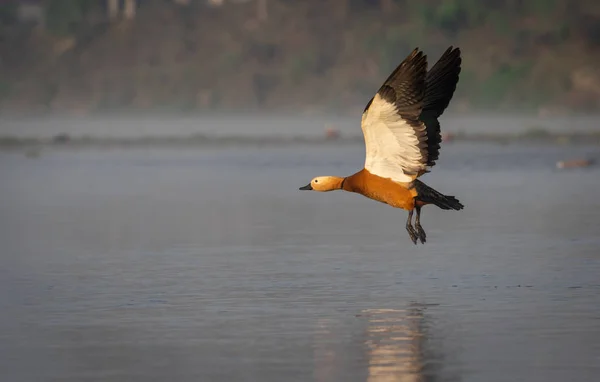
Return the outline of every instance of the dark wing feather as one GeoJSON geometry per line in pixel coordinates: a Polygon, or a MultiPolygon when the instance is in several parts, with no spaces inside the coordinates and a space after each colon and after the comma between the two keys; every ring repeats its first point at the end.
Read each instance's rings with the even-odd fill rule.
{"type": "Polygon", "coordinates": [[[444,53],[432,68],[428,72],[425,80],[426,86],[423,110],[422,111],[419,119],[425,123],[427,131],[428,157],[428,161],[427,166],[434,166],[436,161],[439,157],[440,144],[442,139],[440,131],[440,125],[438,119],[450,103],[457,86],[462,62],[460,49],[450,46],[444,53]]]}
{"type": "MultiPolygon", "coordinates": [[[[427,65],[427,57],[419,48],[415,48],[396,68],[388,77],[379,89],[377,93],[386,101],[395,105],[400,116],[414,126],[420,125],[419,117],[422,113],[426,96],[425,89],[427,65]]],[[[372,97],[363,111],[367,111],[373,101],[372,97]]]]}
{"type": "Polygon", "coordinates": [[[427,56],[417,48],[402,61],[381,86],[374,97],[368,103],[363,113],[361,125],[365,140],[366,149],[365,168],[374,174],[387,178],[403,181],[412,180],[410,175],[417,175],[425,170],[427,159],[426,144],[427,136],[424,123],[419,120],[423,108],[425,93],[425,80],[427,72],[427,56]]]}

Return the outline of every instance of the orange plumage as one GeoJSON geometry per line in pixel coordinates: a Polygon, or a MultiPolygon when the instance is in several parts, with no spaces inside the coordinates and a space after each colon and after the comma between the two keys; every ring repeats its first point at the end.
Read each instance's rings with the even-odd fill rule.
{"type": "Polygon", "coordinates": [[[308,185],[299,189],[303,190],[326,191],[341,190],[358,193],[374,200],[409,211],[406,228],[412,241],[416,244],[418,239],[424,244],[427,236],[420,223],[421,206],[433,204],[444,210],[459,210],[464,207],[455,197],[441,194],[417,179],[430,171],[438,158],[442,138],[438,119],[448,105],[455,91],[461,68],[460,50],[450,47],[433,67],[427,72],[427,57],[417,48],[394,70],[367,105],[363,113],[361,125],[365,140],[366,151],[364,168],[349,177],[322,176],[314,178],[308,185]],[[414,210],[417,213],[414,228],[411,222],[414,210]]]}

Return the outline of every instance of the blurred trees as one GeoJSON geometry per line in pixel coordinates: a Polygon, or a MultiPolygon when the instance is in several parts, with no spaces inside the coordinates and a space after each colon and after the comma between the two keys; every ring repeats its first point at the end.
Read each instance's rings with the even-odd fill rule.
{"type": "Polygon", "coordinates": [[[395,3],[394,0],[379,0],[380,5],[381,9],[384,13],[389,13],[393,11],[394,3],[395,3]]]}
{"type": "Polygon", "coordinates": [[[260,21],[266,21],[268,18],[268,5],[267,0],[255,0],[257,4],[257,19],[260,21]]]}
{"type": "Polygon", "coordinates": [[[118,18],[120,5],[118,0],[107,0],[107,11],[108,17],[110,21],[114,21],[118,18]]]}
{"type": "Polygon", "coordinates": [[[17,20],[17,3],[2,3],[0,6],[0,26],[14,24],[17,20]]]}
{"type": "Polygon", "coordinates": [[[124,0],[124,4],[123,13],[125,19],[130,19],[128,20],[135,18],[136,12],[137,4],[136,0],[124,0]]]}
{"type": "MultiPolygon", "coordinates": [[[[426,50],[432,61],[449,45],[461,46],[465,60],[455,103],[467,109],[512,108],[532,110],[551,105],[567,105],[574,109],[600,109],[600,49],[600,3],[595,0],[486,0],[248,0],[244,2],[228,0],[208,8],[204,0],[45,0],[46,24],[51,39],[27,40],[28,33],[5,33],[0,42],[0,65],[4,71],[0,76],[0,105],[18,97],[47,105],[61,104],[50,100],[80,94],[89,97],[86,104],[91,109],[118,104],[133,107],[149,107],[170,103],[178,107],[209,107],[232,108],[248,106],[270,108],[312,104],[326,109],[360,104],[413,47],[418,46],[426,50]],[[70,36],[71,43],[46,55],[50,41],[61,40],[57,36],[70,36]],[[136,17],[125,29],[115,27],[106,21],[136,17]]],[[[8,31],[18,18],[17,8],[0,6],[0,24],[8,31]]]]}
{"type": "Polygon", "coordinates": [[[106,12],[106,18],[110,21],[115,21],[122,17],[125,19],[135,19],[136,11],[138,5],[136,0],[47,0],[42,3],[45,9],[46,21],[46,26],[49,31],[57,35],[73,35],[83,28],[89,25],[89,16],[93,14],[96,15],[106,12]]]}
{"type": "Polygon", "coordinates": [[[82,0],[48,0],[45,5],[46,11],[46,27],[52,32],[59,35],[67,35],[74,34],[77,28],[84,19],[84,15],[89,9],[91,1],[82,0]]]}

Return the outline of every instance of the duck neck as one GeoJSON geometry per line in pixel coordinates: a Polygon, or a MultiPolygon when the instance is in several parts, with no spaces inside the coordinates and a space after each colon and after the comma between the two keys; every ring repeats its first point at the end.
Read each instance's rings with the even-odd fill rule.
{"type": "Polygon", "coordinates": [[[340,185],[340,189],[351,192],[356,192],[357,188],[357,187],[361,182],[361,181],[364,176],[364,170],[360,171],[347,177],[343,178],[340,185]]]}

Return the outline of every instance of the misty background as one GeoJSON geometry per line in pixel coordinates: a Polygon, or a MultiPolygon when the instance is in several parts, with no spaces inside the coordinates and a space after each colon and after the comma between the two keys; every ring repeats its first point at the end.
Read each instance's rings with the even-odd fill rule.
{"type": "Polygon", "coordinates": [[[597,121],[586,116],[597,114],[600,102],[600,7],[596,1],[538,0],[421,0],[87,0],[3,1],[0,7],[0,108],[3,136],[34,136],[59,134],[121,136],[195,134],[322,134],[331,123],[343,133],[357,134],[359,117],[366,103],[387,76],[414,47],[425,49],[431,66],[449,45],[461,47],[463,67],[455,97],[445,115],[444,131],[508,133],[525,129],[573,131],[597,129],[597,121]],[[218,124],[223,118],[252,114],[272,117],[250,127],[235,123],[218,124]],[[122,123],[112,121],[116,118],[135,117],[122,123]],[[518,119],[506,120],[507,113],[518,119]],[[155,119],[168,116],[168,122],[155,119]]]}
{"type": "Polygon", "coordinates": [[[159,381],[530,382],[597,381],[600,374],[600,150],[600,2],[596,0],[72,0],[12,1],[0,1],[0,370],[5,381],[159,381]],[[440,121],[443,138],[439,162],[421,180],[444,195],[453,195],[466,207],[459,212],[424,206],[421,222],[427,234],[427,244],[413,245],[405,229],[407,212],[349,192],[320,193],[297,190],[318,175],[348,176],[363,168],[365,151],[360,122],[365,105],[392,70],[416,47],[425,50],[430,67],[451,44],[462,48],[462,71],[455,95],[440,121]]]}

